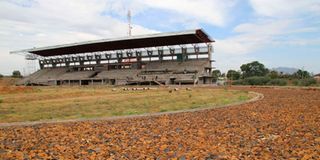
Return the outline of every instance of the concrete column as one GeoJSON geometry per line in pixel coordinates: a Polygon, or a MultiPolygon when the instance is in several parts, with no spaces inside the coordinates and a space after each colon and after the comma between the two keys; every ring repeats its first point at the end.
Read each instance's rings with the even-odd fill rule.
{"type": "MultiPolygon", "coordinates": [[[[40,69],[43,69],[44,68],[44,64],[41,64],[39,59],[39,63],[40,69]]],[[[44,61],[43,60],[43,62],[44,62],[44,61]]]]}

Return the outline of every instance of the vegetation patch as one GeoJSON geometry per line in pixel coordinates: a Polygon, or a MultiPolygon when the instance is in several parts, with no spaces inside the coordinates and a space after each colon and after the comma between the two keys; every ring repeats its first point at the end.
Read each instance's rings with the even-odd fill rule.
{"type": "Polygon", "coordinates": [[[151,90],[135,91],[125,91],[120,88],[115,89],[106,86],[88,87],[77,87],[36,87],[27,92],[24,90],[12,92],[2,92],[2,102],[0,106],[0,119],[0,123],[9,122],[34,121],[56,119],[68,119],[87,118],[106,117],[128,115],[137,115],[147,113],[152,113],[172,111],[218,106],[238,102],[245,101],[253,97],[247,91],[238,91],[221,89],[203,88],[195,88],[188,90],[181,88],[177,91],[169,92],[170,89],[160,88],[151,90]]]}
{"type": "Polygon", "coordinates": [[[253,61],[253,62],[241,65],[239,72],[235,70],[230,70],[226,73],[222,73],[218,70],[214,70],[212,73],[213,79],[219,85],[231,84],[234,85],[261,85],[282,86],[290,85],[301,86],[320,86],[320,81],[318,81],[313,77],[314,75],[304,70],[300,69],[293,73],[285,73],[279,72],[275,70],[271,70],[265,67],[264,65],[257,61],[253,61]]]}
{"type": "Polygon", "coordinates": [[[297,79],[293,80],[293,82],[292,83],[297,86],[310,86],[318,84],[316,83],[318,82],[314,79],[312,78],[309,78],[305,79],[297,79]]]}
{"type": "Polygon", "coordinates": [[[287,84],[287,80],[283,79],[282,79],[276,78],[278,79],[271,79],[268,83],[268,85],[281,86],[286,86],[287,84]]]}

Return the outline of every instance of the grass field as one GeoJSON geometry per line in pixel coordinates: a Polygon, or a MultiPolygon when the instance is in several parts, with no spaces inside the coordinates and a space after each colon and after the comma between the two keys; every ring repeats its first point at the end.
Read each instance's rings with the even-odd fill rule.
{"type": "Polygon", "coordinates": [[[33,121],[46,120],[69,119],[104,117],[127,115],[133,115],[147,113],[164,112],[205,107],[216,106],[237,102],[244,101],[251,98],[247,91],[236,91],[220,89],[204,88],[193,88],[190,92],[183,88],[169,93],[169,88],[159,88],[151,90],[131,91],[124,91],[120,88],[116,88],[113,92],[111,87],[102,86],[90,87],[16,87],[12,86],[10,87],[0,86],[0,123],[10,122],[33,121]]]}

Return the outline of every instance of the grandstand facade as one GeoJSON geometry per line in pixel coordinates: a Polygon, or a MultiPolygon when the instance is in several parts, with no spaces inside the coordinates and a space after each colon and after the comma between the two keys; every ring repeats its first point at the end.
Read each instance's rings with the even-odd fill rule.
{"type": "Polygon", "coordinates": [[[46,47],[36,48],[17,51],[11,53],[22,53],[29,57],[34,57],[39,60],[40,70],[26,77],[18,83],[22,85],[89,85],[96,84],[103,85],[108,84],[112,85],[149,84],[165,85],[176,84],[208,84],[212,83],[212,77],[211,73],[212,65],[212,44],[214,41],[201,29],[187,31],[166,33],[153,34],[112,39],[107,39],[46,47]]]}

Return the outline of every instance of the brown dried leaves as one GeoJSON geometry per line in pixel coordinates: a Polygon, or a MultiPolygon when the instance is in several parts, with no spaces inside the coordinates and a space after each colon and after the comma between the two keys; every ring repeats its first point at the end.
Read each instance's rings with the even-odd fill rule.
{"type": "Polygon", "coordinates": [[[0,159],[37,159],[41,158],[50,159],[154,159],[206,159],[273,159],[320,159],[320,90],[282,89],[256,88],[241,88],[241,89],[257,91],[265,95],[264,99],[256,102],[230,107],[202,111],[150,117],[144,117],[106,121],[77,122],[10,127],[0,129],[0,159]]]}

